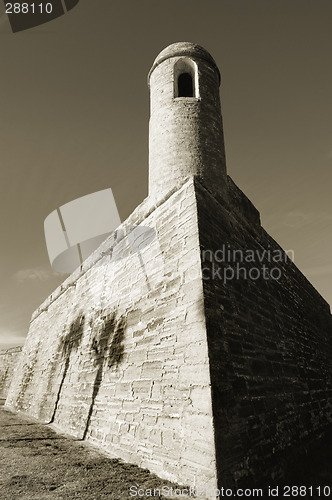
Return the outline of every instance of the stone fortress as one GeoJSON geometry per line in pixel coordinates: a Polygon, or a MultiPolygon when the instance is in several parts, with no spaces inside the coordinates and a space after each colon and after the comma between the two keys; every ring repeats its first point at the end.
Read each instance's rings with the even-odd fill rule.
{"type": "MultiPolygon", "coordinates": [[[[249,200],[227,175],[219,94],[220,74],[215,62],[205,49],[192,43],[175,43],[163,50],[155,60],[148,77],[151,99],[149,143],[149,195],[116,231],[117,238],[109,238],[33,313],[27,339],[8,393],[6,406],[57,426],[65,432],[97,444],[112,455],[146,468],[163,478],[187,485],[201,485],[207,488],[260,486],[281,482],[288,468],[319,439],[331,430],[332,320],[329,306],[261,225],[259,213],[249,200]],[[285,257],[273,265],[279,269],[278,279],[268,277],[251,279],[243,274],[258,262],[241,262],[241,275],[225,281],[215,267],[221,265],[220,252],[222,248],[262,255],[258,266],[272,267],[268,251],[278,252],[285,257]],[[113,258],[125,244],[126,232],[121,229],[132,226],[153,228],[155,237],[139,251],[113,258]]],[[[223,271],[232,269],[236,262],[222,262],[223,271]]]]}

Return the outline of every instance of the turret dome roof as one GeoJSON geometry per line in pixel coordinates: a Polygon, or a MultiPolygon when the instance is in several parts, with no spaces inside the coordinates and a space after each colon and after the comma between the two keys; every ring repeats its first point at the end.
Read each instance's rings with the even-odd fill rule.
{"type": "Polygon", "coordinates": [[[163,49],[156,58],[149,73],[148,78],[148,82],[152,72],[159,64],[168,59],[173,57],[177,57],[181,56],[190,57],[194,59],[201,59],[206,61],[210,63],[216,70],[220,81],[220,73],[218,68],[213,58],[208,51],[199,45],[191,42],[178,42],[170,45],[163,49]]]}

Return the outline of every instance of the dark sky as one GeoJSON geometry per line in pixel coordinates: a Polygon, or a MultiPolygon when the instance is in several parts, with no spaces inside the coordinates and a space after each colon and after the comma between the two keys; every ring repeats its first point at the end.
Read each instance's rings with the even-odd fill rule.
{"type": "Polygon", "coordinates": [[[122,220],[147,196],[149,99],[146,77],[154,59],[165,46],[177,41],[192,41],[205,47],[216,60],[222,75],[221,95],[228,173],[260,211],[263,225],[285,250],[294,249],[296,264],[328,302],[332,303],[332,212],[331,205],[332,165],[332,70],[331,59],[332,37],[332,1],[276,0],[200,0],[163,1],[153,0],[81,0],[77,7],[61,18],[25,32],[11,33],[6,15],[0,17],[1,104],[0,113],[0,208],[1,212],[0,311],[0,347],[8,347],[24,341],[32,311],[67,277],[51,272],[45,245],[43,223],[46,216],[57,207],[76,198],[108,187],[112,188],[122,220]]]}

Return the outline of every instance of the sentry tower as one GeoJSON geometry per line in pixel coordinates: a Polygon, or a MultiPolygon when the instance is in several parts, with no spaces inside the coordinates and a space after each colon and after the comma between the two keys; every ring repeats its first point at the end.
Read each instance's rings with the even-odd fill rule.
{"type": "Polygon", "coordinates": [[[187,42],[170,44],[156,58],[148,76],[151,103],[149,133],[149,196],[157,199],[189,177],[198,176],[202,182],[210,191],[221,194],[226,191],[226,168],[222,120],[219,95],[220,73],[212,56],[199,45],[187,42]]]}

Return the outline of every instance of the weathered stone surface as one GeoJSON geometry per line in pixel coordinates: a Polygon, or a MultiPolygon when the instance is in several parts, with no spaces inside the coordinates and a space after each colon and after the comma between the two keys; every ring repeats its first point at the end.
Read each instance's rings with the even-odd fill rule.
{"type": "MultiPolygon", "coordinates": [[[[224,268],[229,264],[206,260],[201,264],[211,270],[203,281],[205,302],[205,311],[212,391],[212,401],[216,441],[217,462],[219,483],[229,487],[271,484],[271,480],[282,481],[288,467],[292,466],[312,443],[327,432],[332,422],[332,319],[329,306],[292,262],[288,259],[282,262],[269,262],[265,257],[262,262],[240,264],[247,267],[277,267],[281,272],[281,279],[232,279],[225,282],[220,279],[210,279],[213,263],[224,268]]],[[[237,189],[237,209],[231,206],[233,197],[229,197],[230,205],[212,196],[201,184],[196,181],[196,186],[200,243],[202,250],[212,250],[212,254],[226,245],[231,249],[254,250],[263,255],[264,250],[272,252],[281,248],[246,211],[241,209],[241,192],[237,189]]],[[[234,186],[232,182],[230,192],[234,192],[234,186]]],[[[233,269],[237,263],[229,262],[233,269]]],[[[245,207],[248,201],[243,197],[245,207]]]]}
{"type": "Polygon", "coordinates": [[[21,346],[20,346],[0,351],[0,398],[6,398],[13,376],[15,376],[16,368],[17,363],[22,350],[21,346]]]}
{"type": "Polygon", "coordinates": [[[130,255],[124,260],[112,262],[101,260],[102,255],[110,252],[108,240],[84,263],[83,267],[66,280],[34,314],[18,371],[6,404],[48,422],[53,422],[67,432],[96,442],[118,457],[149,468],[164,478],[180,479],[184,483],[193,484],[197,478],[215,488],[215,457],[208,355],[205,326],[198,230],[194,180],[190,180],[156,207],[151,208],[150,199],[146,199],[123,225],[140,224],[158,229],[155,240],[138,255],[130,255]],[[198,431],[192,415],[203,418],[204,424],[198,431]],[[184,276],[184,269],[193,269],[194,280],[184,276]],[[175,232],[169,241],[170,226],[175,232]],[[189,212],[182,210],[184,200],[189,212]],[[163,224],[169,226],[165,234],[163,224]],[[180,233],[175,229],[181,225],[182,229],[180,233]],[[196,460],[189,460],[196,454],[196,460]]]}

